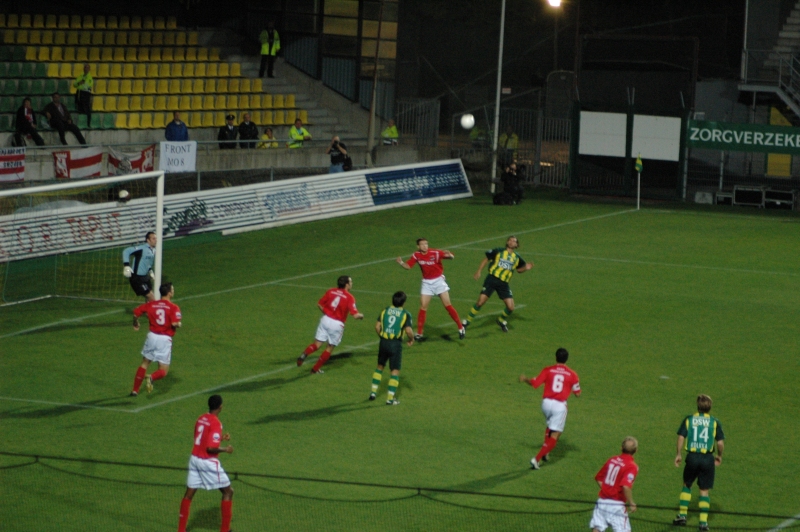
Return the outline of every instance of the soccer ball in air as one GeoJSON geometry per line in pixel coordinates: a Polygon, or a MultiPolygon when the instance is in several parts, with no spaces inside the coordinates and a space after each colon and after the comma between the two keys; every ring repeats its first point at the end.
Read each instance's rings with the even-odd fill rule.
{"type": "Polygon", "coordinates": [[[120,202],[126,202],[130,200],[131,199],[130,194],[127,190],[121,189],[118,194],[118,198],[120,202]]]}
{"type": "Polygon", "coordinates": [[[473,115],[471,114],[464,114],[461,118],[460,122],[463,128],[468,130],[472,128],[475,124],[475,120],[473,115]]]}

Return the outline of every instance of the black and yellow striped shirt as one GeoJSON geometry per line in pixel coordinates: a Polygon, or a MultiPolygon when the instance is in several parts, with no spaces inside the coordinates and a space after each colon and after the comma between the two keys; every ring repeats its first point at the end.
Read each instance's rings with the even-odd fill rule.
{"type": "Polygon", "coordinates": [[[684,449],[689,452],[702,454],[713,453],[717,441],[725,440],[721,425],[717,419],[706,413],[696,413],[685,418],[678,429],[677,434],[685,438],[684,449]]]}
{"type": "Polygon", "coordinates": [[[381,325],[380,337],[389,340],[395,340],[402,339],[403,333],[406,327],[413,327],[410,314],[402,307],[398,308],[393,306],[389,306],[382,311],[378,317],[378,321],[381,325]]]}
{"type": "Polygon", "coordinates": [[[524,267],[526,263],[516,252],[510,251],[506,248],[496,248],[486,252],[486,256],[489,261],[489,268],[488,273],[504,282],[509,282],[514,272],[518,268],[524,267]]]}

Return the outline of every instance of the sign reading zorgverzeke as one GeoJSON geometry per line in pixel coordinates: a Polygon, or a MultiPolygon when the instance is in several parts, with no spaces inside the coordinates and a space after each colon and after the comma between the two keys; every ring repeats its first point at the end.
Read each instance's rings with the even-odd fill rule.
{"type": "Polygon", "coordinates": [[[690,120],[688,130],[688,145],[694,148],[710,149],[726,151],[737,151],[794,154],[800,154],[800,128],[754,124],[745,124],[690,120]]]}

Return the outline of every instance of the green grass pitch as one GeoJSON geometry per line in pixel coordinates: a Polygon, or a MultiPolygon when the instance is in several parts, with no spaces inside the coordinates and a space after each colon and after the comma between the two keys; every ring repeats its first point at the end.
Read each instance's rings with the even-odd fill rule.
{"type": "MultiPolygon", "coordinates": [[[[731,512],[792,516],[800,512],[800,431],[797,383],[800,292],[798,216],[715,208],[649,207],[637,212],[624,205],[578,202],[543,194],[516,207],[494,207],[488,197],[397,209],[232,236],[198,235],[164,243],[164,274],[174,282],[185,325],[176,334],[171,371],[150,394],[128,397],[146,330],[132,330],[129,304],[53,299],[0,308],[0,405],[5,451],[179,467],[188,463],[193,425],[214,388],[225,398],[221,419],[236,451],[221,458],[227,471],[270,475],[235,479],[233,530],[585,530],[597,491],[593,476],[628,434],[638,438],[640,473],[633,492],[642,509],[632,516],[634,530],[669,530],[681,484],[681,471],[673,466],[677,424],[692,411],[697,393],[709,393],[726,433],[726,451],[712,495],[711,530],[777,527],[783,520],[719,514],[731,512]],[[471,278],[487,248],[501,246],[509,234],[519,235],[521,256],[536,266],[511,280],[517,307],[506,335],[493,323],[503,304],[493,297],[462,342],[441,303],[432,300],[426,327],[427,342],[405,348],[397,407],[385,407],[386,370],[378,401],[367,402],[376,356],[375,318],[397,289],[410,294],[406,307],[416,320],[421,272],[401,269],[393,259],[410,256],[417,236],[456,255],[444,265],[454,305],[463,318],[476,299],[482,283],[471,278]],[[527,464],[542,442],[541,392],[516,382],[520,373],[533,374],[552,362],[558,346],[570,349],[569,365],[580,374],[583,396],[570,400],[567,428],[549,462],[535,472],[527,464]],[[310,362],[298,370],[294,360],[312,339],[319,318],[316,301],[340,274],[351,274],[362,321],[348,320],[343,342],[322,375],[309,375],[310,362]],[[404,486],[585,501],[572,503],[408,490],[404,486]],[[301,478],[399,486],[384,488],[292,480],[301,478]]],[[[175,530],[185,472],[87,463],[0,456],[3,489],[0,530],[175,530]]],[[[189,530],[218,530],[219,494],[202,492],[195,496],[189,530]]],[[[697,524],[695,487],[690,526],[697,524]]]]}

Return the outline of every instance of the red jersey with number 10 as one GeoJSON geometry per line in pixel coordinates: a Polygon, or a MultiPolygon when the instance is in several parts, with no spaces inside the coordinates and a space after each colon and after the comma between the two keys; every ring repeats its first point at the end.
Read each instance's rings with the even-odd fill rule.
{"type": "Polygon", "coordinates": [[[358,312],[355,299],[346,289],[332,288],[326,292],[324,296],[318,301],[325,315],[337,321],[346,322],[348,314],[356,315],[358,312]]]}
{"type": "Polygon", "coordinates": [[[150,301],[138,307],[134,310],[134,316],[139,317],[143,314],[147,314],[150,331],[156,334],[174,336],[175,332],[173,324],[181,322],[181,312],[179,307],[170,301],[164,300],[158,300],[154,301],[150,301]]]}
{"type": "Polygon", "coordinates": [[[594,479],[601,483],[601,489],[599,493],[599,498],[626,502],[622,487],[632,488],[635,479],[638,473],[639,469],[632,455],[624,454],[610,458],[597,474],[594,479]]]}
{"type": "Polygon", "coordinates": [[[576,396],[580,394],[580,388],[578,374],[563,364],[558,364],[544,368],[541,372],[530,384],[535,388],[537,388],[544,383],[545,384],[543,396],[544,399],[551,399],[566,402],[570,394],[574,392],[576,396]]]}
{"type": "Polygon", "coordinates": [[[422,271],[423,279],[433,280],[443,276],[443,271],[442,260],[445,254],[441,250],[429,248],[426,254],[419,251],[413,253],[406,263],[409,267],[412,267],[418,263],[422,271]]]}
{"type": "Polygon", "coordinates": [[[207,448],[219,448],[222,436],[222,425],[216,415],[208,413],[199,417],[196,423],[194,431],[194,443],[192,451],[192,455],[203,459],[216,458],[216,455],[208,454],[207,448]]]}

